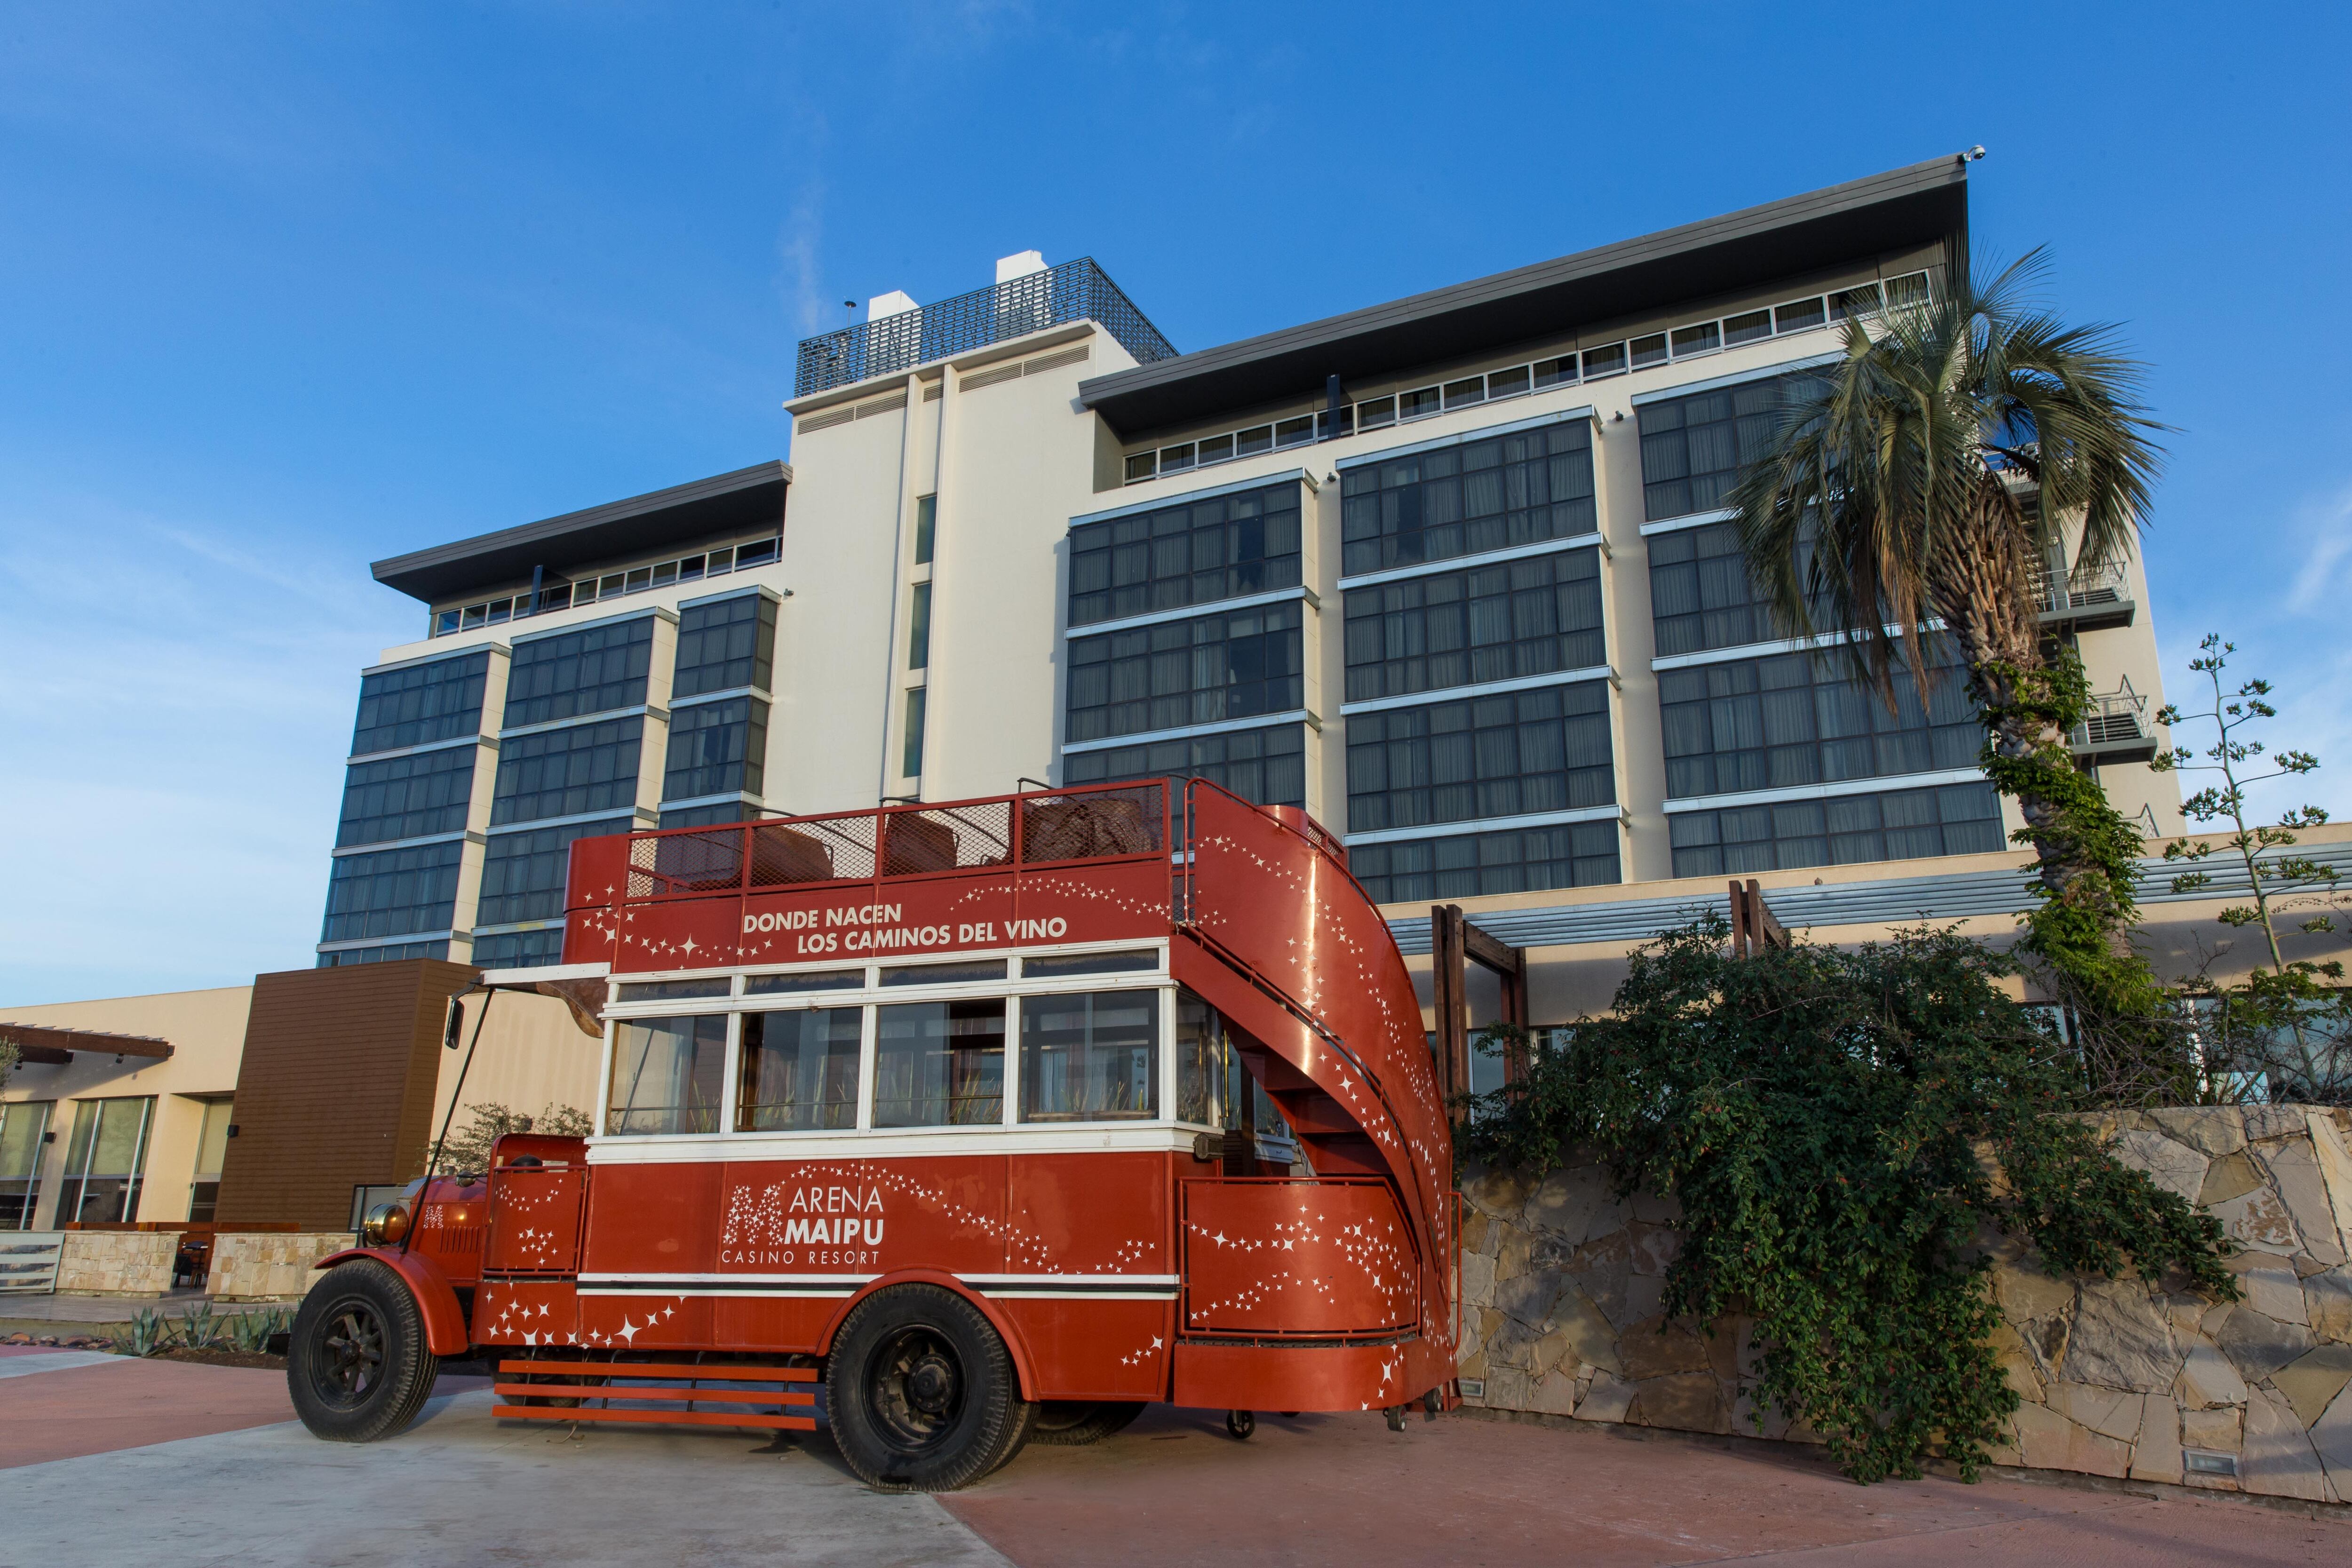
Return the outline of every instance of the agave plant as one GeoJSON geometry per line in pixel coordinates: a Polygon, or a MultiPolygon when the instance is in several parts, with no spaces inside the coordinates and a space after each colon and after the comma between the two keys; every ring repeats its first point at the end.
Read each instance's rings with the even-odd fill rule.
{"type": "Polygon", "coordinates": [[[178,1333],[179,1343],[185,1349],[205,1349],[218,1347],[224,1337],[223,1325],[210,1302],[189,1305],[183,1313],[178,1333]]]}
{"type": "Polygon", "coordinates": [[[231,1343],[237,1351],[258,1353],[265,1352],[271,1338],[290,1329],[292,1314],[284,1309],[271,1308],[258,1313],[239,1314],[227,1320],[231,1343]]]}
{"type": "Polygon", "coordinates": [[[146,1358],[172,1346],[173,1337],[169,1325],[159,1310],[143,1308],[134,1315],[128,1333],[112,1335],[111,1343],[114,1353],[146,1358]]]}

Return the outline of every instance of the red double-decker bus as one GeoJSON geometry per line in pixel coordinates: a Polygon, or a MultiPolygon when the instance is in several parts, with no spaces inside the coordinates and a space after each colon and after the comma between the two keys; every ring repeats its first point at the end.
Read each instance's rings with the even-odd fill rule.
{"type": "Polygon", "coordinates": [[[1082,1442],[1117,1429],[1150,1401],[1223,1410],[1240,1436],[1255,1411],[1403,1411],[1448,1397],[1456,1339],[1451,1139],[1413,987],[1386,925],[1328,834],[1298,810],[1256,807],[1210,784],[1148,782],[597,838],[573,846],[562,968],[490,973],[473,1025],[501,986],[565,992],[604,1040],[598,1133],[587,1139],[509,1134],[484,1172],[436,1176],[370,1215],[366,1246],[327,1258],[292,1331],[288,1371],[297,1411],[320,1436],[365,1441],[400,1430],[428,1393],[438,1356],[494,1355],[501,1416],[829,1429],[846,1464],[871,1485],[939,1490],[979,1479],[1031,1440],[1082,1442]]]}

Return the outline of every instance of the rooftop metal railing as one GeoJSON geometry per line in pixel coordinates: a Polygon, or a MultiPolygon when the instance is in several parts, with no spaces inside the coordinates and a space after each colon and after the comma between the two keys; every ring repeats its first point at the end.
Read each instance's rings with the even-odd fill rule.
{"type": "Polygon", "coordinates": [[[1062,324],[1089,320],[1099,323],[1141,363],[1174,357],[1177,352],[1092,258],[1087,257],[935,303],[803,340],[799,343],[794,396],[803,396],[894,373],[1062,324]]]}

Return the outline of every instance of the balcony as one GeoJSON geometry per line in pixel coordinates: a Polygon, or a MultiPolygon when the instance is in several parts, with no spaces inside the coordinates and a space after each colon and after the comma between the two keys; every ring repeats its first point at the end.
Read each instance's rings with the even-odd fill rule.
{"type": "Polygon", "coordinates": [[[2093,763],[2147,763],[2154,755],[2158,743],[2146,715],[2147,698],[2134,692],[2126,677],[2116,692],[2095,695],[2084,720],[2069,732],[2069,749],[2079,762],[2093,763]]]}
{"type": "Polygon", "coordinates": [[[1092,258],[1081,258],[932,304],[804,340],[799,344],[794,396],[801,397],[885,375],[1070,322],[1095,321],[1143,364],[1176,356],[1176,351],[1092,258]]]}
{"type": "Polygon", "coordinates": [[[2132,625],[2136,611],[2127,574],[2120,562],[2087,571],[2078,568],[2068,574],[2061,558],[2047,564],[2038,563],[2032,569],[2032,584],[2040,624],[2046,627],[2071,626],[2078,632],[2132,625]]]}

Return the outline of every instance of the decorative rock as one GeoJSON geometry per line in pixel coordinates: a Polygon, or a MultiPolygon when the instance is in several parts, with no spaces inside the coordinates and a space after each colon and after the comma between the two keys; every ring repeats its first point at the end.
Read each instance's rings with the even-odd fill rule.
{"type": "Polygon", "coordinates": [[[2292,1217],[2275,1192],[2262,1185],[2236,1198],[2214,1205],[2208,1211],[2222,1225],[2226,1235],[2247,1248],[2283,1254],[2299,1251],[2299,1240],[2292,1217]]]}
{"type": "Polygon", "coordinates": [[[2300,1325],[2283,1324],[2242,1303],[2233,1307],[2213,1339],[2233,1365],[2248,1382],[2260,1382],[2313,1348],[2316,1342],[2307,1329],[2300,1325]]]}
{"type": "Polygon", "coordinates": [[[1484,1253],[1488,1234],[1495,1223],[1485,1214],[1474,1208],[1464,1218],[1461,1232],[1461,1247],[1465,1256],[1484,1253]]]}
{"type": "Polygon", "coordinates": [[[2307,1112],[2298,1105],[2258,1105],[2240,1108],[2244,1120],[2245,1134],[2250,1142],[2284,1137],[2296,1133],[2308,1134],[2307,1112]]]}
{"type": "Polygon", "coordinates": [[[2247,1397],[2247,1384],[2225,1356],[2210,1342],[2200,1338],[2190,1345],[2176,1390],[2179,1401],[2189,1409],[2242,1405],[2247,1397]]]}
{"type": "Polygon", "coordinates": [[[2173,1192],[2192,1205],[2198,1202],[2210,1161],[2208,1156],[2154,1130],[2127,1131],[2119,1135],[2111,1152],[2125,1164],[2147,1173],[2158,1186],[2173,1192]]]}
{"type": "Polygon", "coordinates": [[[1552,1307],[1557,1335],[1564,1339],[1569,1348],[1563,1357],[1620,1375],[1624,1370],[1618,1357],[1616,1332],[1597,1305],[1572,1286],[1562,1291],[1552,1307]]]}
{"type": "Polygon", "coordinates": [[[2310,1426],[2307,1436],[2318,1454],[2340,1499],[2352,1500],[2352,1388],[2338,1394],[2326,1411],[2310,1426]]]}
{"type": "Polygon", "coordinates": [[[2283,1396],[2258,1387],[2250,1392],[2239,1470],[2240,1486],[2247,1491],[2320,1501],[2336,1500],[2318,1457],[2302,1425],[2283,1396]]]}
{"type": "Polygon", "coordinates": [[[2168,1317],[2150,1300],[2147,1288],[2137,1280],[2106,1280],[2084,1285],[2063,1360],[2064,1380],[2140,1392],[2168,1392],[2180,1370],[2185,1353],[2175,1346],[2168,1317]]]}
{"type": "Polygon", "coordinates": [[[1680,1226],[1686,1216],[1678,1199],[1652,1194],[1646,1190],[1637,1190],[1630,1199],[1633,1218],[1654,1225],[1680,1226]]]}
{"type": "Polygon", "coordinates": [[[2222,1157],[2243,1148],[2246,1141],[2242,1115],[2236,1107],[2202,1107],[2157,1110],[2147,1113],[2148,1122],[2172,1138],[2214,1158],[2222,1157]]]}
{"type": "Polygon", "coordinates": [[[2130,1452],[2126,1444],[2091,1433],[2043,1406],[2030,1405],[2021,1406],[2011,1418],[2017,1436],[2016,1445],[2028,1467],[2077,1471],[2122,1479],[2128,1474],[2130,1452]]]}
{"type": "Polygon", "coordinates": [[[2052,1318],[2071,1310],[2075,1303],[2075,1286],[2072,1280],[2049,1275],[2035,1268],[1998,1269],[1994,1277],[1995,1296],[2005,1315],[2013,1320],[2037,1320],[2052,1318]]]}
{"type": "Polygon", "coordinates": [[[1680,1250],[1682,1238],[1679,1233],[1664,1226],[1635,1221],[1626,1226],[1631,1256],[1630,1269],[1636,1276],[1664,1276],[1680,1250]]]}
{"type": "Polygon", "coordinates": [[[1623,1418],[1630,1424],[1691,1431],[1724,1433],[1730,1429],[1717,1383],[1711,1373],[1692,1372],[1660,1376],[1638,1382],[1636,1394],[1623,1418]]]}
{"type": "Polygon", "coordinates": [[[2039,1402],[2043,1398],[2043,1383],[2034,1359],[2022,1339],[2006,1321],[1996,1324],[1989,1338],[2002,1368],[2008,1384],[2023,1401],[2039,1402]]]}
{"type": "Polygon", "coordinates": [[[2308,1428],[2320,1418],[2352,1378],[2352,1345],[2329,1344],[2318,1346],[2272,1375],[2271,1384],[2287,1401],[2303,1426],[2308,1428]]]}
{"type": "Polygon", "coordinates": [[[1563,1287],[1558,1276],[1546,1272],[1521,1274],[1515,1278],[1499,1280],[1493,1288],[1493,1304],[1508,1316],[1527,1324],[1538,1325],[1545,1322],[1554,1300],[1563,1287]]]}
{"type": "Polygon", "coordinates": [[[1540,1378],[1534,1386],[1530,1403],[1527,1407],[1540,1413],[1570,1417],[1575,1412],[1578,1401],[1576,1377],[1571,1373],[1554,1372],[1540,1378]]]}
{"type": "Polygon", "coordinates": [[[2241,1150],[2211,1161],[2195,1201],[2201,1207],[2210,1207],[2234,1199],[2259,1189],[2263,1184],[2263,1177],[2250,1156],[2241,1150]]]}
{"type": "Polygon", "coordinates": [[[1521,1222],[1530,1227],[1558,1236],[1572,1246],[1582,1243],[1591,1232],[1592,1220],[1611,1204],[1607,1173],[1599,1165],[1586,1165],[1553,1172],[1539,1184],[1525,1203],[1521,1222]]]}
{"type": "MultiPolygon", "coordinates": [[[[2143,1425],[2145,1398],[2143,1394],[2062,1381],[2050,1386],[2045,1403],[2053,1411],[2090,1430],[2125,1441],[2136,1440],[2143,1425]]],[[[2168,1403],[2168,1396],[2158,1395],[2160,1402],[2168,1403]]]]}
{"type": "Polygon", "coordinates": [[[2133,1447],[2129,1473],[2130,1479],[2178,1485],[2184,1474],[2179,1411],[2170,1399],[2162,1395],[2145,1396],[2145,1418],[2133,1447]]]}
{"type": "Polygon", "coordinates": [[[1495,1256],[1495,1278],[1498,1283],[1517,1278],[1527,1272],[1533,1243],[1531,1236],[1522,1228],[1505,1228],[1495,1256]]]}
{"type": "Polygon", "coordinates": [[[2302,1280],[2291,1267],[2282,1266],[2274,1255],[2255,1255],[2230,1260],[2248,1307],[2281,1322],[2306,1324],[2305,1300],[2302,1280]]]}
{"type": "Polygon", "coordinates": [[[1490,1365],[1486,1374],[1484,1404],[1491,1407],[1504,1409],[1528,1409],[1533,1394],[1532,1383],[1525,1372],[1515,1368],[1490,1365]]]}
{"type": "Polygon", "coordinates": [[[1579,1419],[1601,1422],[1620,1423],[1623,1422],[1635,1392],[1634,1384],[1613,1377],[1605,1372],[1595,1373],[1585,1397],[1577,1404],[1575,1414],[1579,1419]]]}
{"type": "Polygon", "coordinates": [[[1492,1304],[1495,1283],[1494,1259],[1466,1249],[1461,1258],[1461,1279],[1464,1300],[1469,1304],[1482,1306],[1492,1304]]]}
{"type": "Polygon", "coordinates": [[[2347,1263],[2346,1243],[2313,1145],[2306,1139],[2288,1139],[2260,1150],[2282,1200],[2303,1239],[2303,1250],[2330,1268],[2347,1263]]]}
{"type": "Polygon", "coordinates": [[[1516,1217],[1525,1202],[1530,1189],[1529,1184],[1518,1176],[1502,1170],[1489,1170],[1464,1184],[1463,1191],[1473,1205],[1487,1214],[1510,1218],[1516,1217]]]}
{"type": "Polygon", "coordinates": [[[2340,1268],[2302,1280],[2305,1302],[2305,1321],[2320,1340],[2333,1342],[2352,1342],[2352,1268],[2340,1268]]]}
{"type": "Polygon", "coordinates": [[[1668,1374],[1706,1372],[1712,1373],[1706,1342],[1685,1328],[1655,1318],[1625,1330],[1617,1342],[1625,1374],[1639,1383],[1668,1374]]]}
{"type": "Polygon", "coordinates": [[[2240,1450],[2242,1439],[2243,1410],[2234,1407],[2209,1410],[2186,1410],[2181,1413],[2181,1439],[2184,1447],[2234,1454],[2240,1450]]]}

